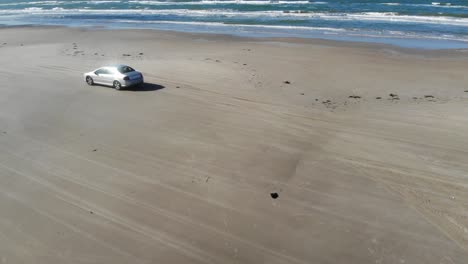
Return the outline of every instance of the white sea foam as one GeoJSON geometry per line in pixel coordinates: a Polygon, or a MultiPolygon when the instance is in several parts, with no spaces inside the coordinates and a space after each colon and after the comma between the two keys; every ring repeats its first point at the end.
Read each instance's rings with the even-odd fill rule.
{"type": "Polygon", "coordinates": [[[449,7],[454,6],[450,3],[444,3],[436,2],[432,2],[431,5],[438,6],[442,6],[449,7]]]}
{"type": "Polygon", "coordinates": [[[55,5],[74,4],[95,4],[116,3],[120,3],[123,1],[119,0],[103,0],[85,1],[81,0],[63,1],[56,1],[49,0],[45,1],[41,1],[25,2],[5,3],[1,3],[0,6],[5,6],[26,5],[33,5],[46,6],[55,5]]]}
{"type": "MultiPolygon", "coordinates": [[[[25,2],[25,1],[10,3],[0,3],[0,6],[14,6],[18,5],[41,6],[55,6],[71,4],[90,4],[95,5],[111,3],[128,3],[142,5],[156,6],[161,5],[161,6],[168,5],[218,5],[226,4],[249,5],[305,5],[309,4],[314,5],[319,5],[328,4],[328,2],[307,0],[293,0],[289,1],[285,0],[212,0],[190,1],[179,2],[158,0],[132,0],[128,1],[122,0],[71,0],[63,1],[45,0],[43,1],[39,1],[25,2]]],[[[375,3],[380,5],[397,6],[429,7],[440,8],[464,8],[468,9],[468,6],[457,5],[453,5],[449,3],[443,4],[439,2],[433,2],[429,4],[420,4],[402,3],[389,2],[385,3],[375,3]]]]}
{"type": "MultiPolygon", "coordinates": [[[[200,2],[189,2],[191,3],[216,4],[266,4],[308,4],[311,2],[307,1],[265,1],[245,0],[232,0],[234,1],[228,0],[225,1],[221,0],[203,0],[200,2]]],[[[178,2],[181,3],[185,3],[183,2],[178,2]]]]}
{"type": "Polygon", "coordinates": [[[205,22],[183,21],[146,21],[124,20],[115,20],[116,23],[132,23],[155,24],[169,24],[192,25],[209,26],[232,27],[238,27],[261,28],[284,29],[292,29],[311,30],[332,31],[336,31],[343,32],[347,30],[340,28],[320,27],[314,27],[298,26],[276,25],[260,25],[242,24],[238,24],[228,23],[228,24],[220,22],[205,22]]]}
{"type": "Polygon", "coordinates": [[[214,5],[227,4],[250,5],[268,5],[301,4],[309,4],[309,1],[270,1],[266,0],[260,1],[252,0],[225,0],[227,1],[219,0],[210,0],[194,1],[180,2],[164,1],[142,0],[131,0],[133,1],[128,1],[129,3],[145,5],[214,5]]]}
{"type": "MultiPolygon", "coordinates": [[[[363,20],[389,22],[417,23],[430,24],[438,24],[453,25],[468,26],[468,18],[458,18],[442,16],[422,16],[404,15],[400,15],[396,13],[388,12],[388,13],[366,12],[368,13],[350,14],[346,14],[344,20],[363,20]]],[[[325,19],[330,18],[334,18],[329,16],[321,16],[325,19]]]]}
{"type": "Polygon", "coordinates": [[[6,3],[0,3],[0,6],[8,6],[25,5],[46,5],[59,4],[63,2],[59,1],[39,1],[37,2],[24,2],[6,3]]]}
{"type": "Polygon", "coordinates": [[[28,12],[38,12],[43,10],[43,8],[37,7],[31,7],[23,9],[28,12]]]}
{"type": "MultiPolygon", "coordinates": [[[[314,13],[294,12],[272,11],[249,11],[251,12],[234,11],[226,9],[192,10],[194,9],[69,9],[55,10],[39,8],[27,8],[21,9],[0,10],[0,14],[6,13],[11,14],[17,13],[20,14],[24,13],[27,14],[33,13],[38,15],[59,14],[79,14],[83,13],[96,14],[101,14],[105,15],[110,14],[140,14],[147,15],[154,14],[169,15],[192,16],[214,16],[237,17],[272,17],[270,18],[278,17],[314,17],[319,18],[327,13],[314,13]]],[[[343,13],[336,16],[338,18],[343,16],[343,13]]]]}
{"type": "Polygon", "coordinates": [[[113,0],[105,0],[101,1],[82,1],[88,4],[97,4],[112,3],[120,3],[123,1],[113,0]]]}
{"type": "Polygon", "coordinates": [[[422,7],[441,8],[464,8],[468,8],[468,6],[457,5],[453,5],[449,3],[445,4],[443,4],[436,2],[434,2],[430,4],[420,4],[402,3],[381,3],[381,5],[398,6],[402,6],[402,7],[406,6],[417,7],[422,7]]]}
{"type": "Polygon", "coordinates": [[[400,15],[396,13],[388,12],[344,13],[334,13],[312,12],[308,13],[300,12],[266,11],[257,11],[245,12],[222,9],[199,10],[185,9],[161,9],[157,10],[151,9],[104,9],[100,10],[96,9],[57,9],[53,10],[49,9],[35,8],[31,8],[11,10],[0,10],[0,14],[24,14],[47,15],[53,15],[57,14],[62,15],[85,14],[100,14],[104,15],[115,14],[149,14],[174,15],[188,17],[218,17],[222,16],[226,17],[247,18],[268,18],[272,19],[279,18],[286,18],[296,20],[305,20],[309,19],[339,21],[371,21],[409,23],[432,24],[468,26],[468,18],[461,18],[442,16],[424,16],[400,15]]]}

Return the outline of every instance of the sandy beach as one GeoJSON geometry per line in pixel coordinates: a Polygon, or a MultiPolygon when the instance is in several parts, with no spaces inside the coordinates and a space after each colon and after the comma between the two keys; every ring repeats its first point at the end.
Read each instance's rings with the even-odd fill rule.
{"type": "Polygon", "coordinates": [[[361,264],[366,263],[468,263],[468,52],[463,50],[431,51],[404,49],[382,45],[294,39],[259,39],[145,30],[116,30],[51,27],[14,27],[0,29],[0,94],[0,263],[68,263],[297,263],[361,264]],[[117,91],[109,87],[86,85],[82,74],[104,65],[126,63],[141,71],[147,84],[139,88],[117,91]]]}

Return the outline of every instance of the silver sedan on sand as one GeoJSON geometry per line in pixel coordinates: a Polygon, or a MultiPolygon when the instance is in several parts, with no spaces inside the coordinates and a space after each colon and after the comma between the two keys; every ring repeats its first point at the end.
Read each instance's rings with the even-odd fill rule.
{"type": "Polygon", "coordinates": [[[135,85],[144,84],[144,79],[142,74],[131,67],[126,65],[120,65],[106,66],[84,74],[84,78],[88,85],[92,85],[97,84],[113,86],[117,91],[125,87],[129,87],[135,85]]]}

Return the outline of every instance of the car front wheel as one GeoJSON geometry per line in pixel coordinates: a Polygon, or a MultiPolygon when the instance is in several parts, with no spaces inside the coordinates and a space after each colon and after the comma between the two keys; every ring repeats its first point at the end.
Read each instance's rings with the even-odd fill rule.
{"type": "Polygon", "coordinates": [[[121,90],[122,86],[121,88],[121,83],[117,81],[114,81],[113,83],[113,87],[117,90],[121,90]]]}
{"type": "Polygon", "coordinates": [[[89,76],[87,76],[86,79],[87,84],[89,85],[93,85],[94,83],[93,79],[89,76]]]}

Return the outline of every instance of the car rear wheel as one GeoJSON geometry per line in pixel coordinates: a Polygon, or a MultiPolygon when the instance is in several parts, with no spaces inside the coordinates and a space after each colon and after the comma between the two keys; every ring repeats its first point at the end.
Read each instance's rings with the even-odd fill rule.
{"type": "Polygon", "coordinates": [[[121,83],[117,81],[114,81],[113,83],[113,87],[117,90],[121,90],[121,83]]]}
{"type": "Polygon", "coordinates": [[[86,79],[87,84],[89,85],[93,85],[94,83],[93,79],[89,76],[87,76],[86,79]]]}

